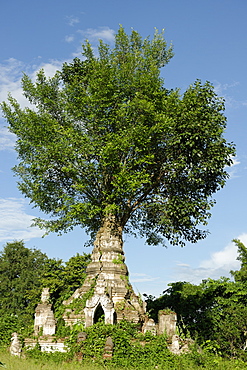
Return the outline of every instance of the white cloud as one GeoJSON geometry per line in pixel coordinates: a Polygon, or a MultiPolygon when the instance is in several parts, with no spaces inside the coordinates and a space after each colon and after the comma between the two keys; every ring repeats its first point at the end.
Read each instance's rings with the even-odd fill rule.
{"type": "Polygon", "coordinates": [[[229,272],[230,270],[238,267],[239,263],[236,259],[238,255],[237,250],[237,248],[235,244],[231,242],[231,243],[226,246],[223,250],[216,252],[212,253],[212,254],[209,259],[201,262],[199,267],[212,270],[223,269],[229,272]]]}
{"type": "Polygon", "coordinates": [[[227,83],[223,84],[217,81],[216,80],[214,89],[218,96],[219,95],[223,95],[225,91],[229,90],[229,89],[239,85],[240,83],[236,81],[230,84],[227,83]]]}
{"type": "Polygon", "coordinates": [[[65,36],[65,41],[68,43],[70,43],[74,41],[74,36],[72,35],[69,35],[65,36]]]}
{"type": "MultiPolygon", "coordinates": [[[[86,39],[89,40],[92,46],[94,54],[97,55],[98,53],[97,44],[98,46],[98,40],[100,39],[106,42],[110,43],[114,41],[115,37],[115,32],[114,30],[109,28],[110,27],[100,27],[96,29],[90,28],[89,28],[85,30],[79,30],[76,32],[83,36],[83,38],[82,42],[84,42],[86,39]]],[[[74,57],[81,57],[82,51],[81,44],[72,55],[74,57]]]]}
{"type": "Polygon", "coordinates": [[[88,28],[87,30],[78,30],[79,34],[80,33],[86,38],[92,41],[94,41],[100,39],[110,42],[114,41],[115,36],[115,32],[114,30],[109,28],[110,27],[100,27],[97,29],[88,28]]]}
{"type": "Polygon", "coordinates": [[[24,97],[21,84],[21,80],[24,72],[27,73],[34,81],[38,71],[43,68],[47,77],[52,77],[55,73],[61,66],[63,62],[61,61],[53,60],[47,63],[43,63],[31,67],[13,58],[9,58],[4,64],[0,64],[0,101],[6,101],[9,93],[15,98],[22,107],[28,106],[30,105],[26,98],[24,97]]]}
{"type": "Polygon", "coordinates": [[[0,129],[0,151],[3,150],[12,150],[14,149],[15,141],[15,135],[9,132],[7,128],[5,127],[1,128],[0,129]]]}
{"type": "Polygon", "coordinates": [[[1,86],[3,84],[9,83],[9,76],[11,76],[11,82],[13,82],[19,79],[19,72],[23,67],[23,63],[14,58],[10,58],[6,60],[4,64],[0,64],[0,82],[1,86]]]}
{"type": "MultiPolygon", "coordinates": [[[[237,251],[237,247],[234,242],[230,242],[226,247],[219,251],[212,253],[209,259],[201,261],[198,268],[193,268],[189,265],[181,263],[177,263],[176,267],[174,271],[174,277],[173,282],[178,281],[185,281],[189,282],[193,284],[200,284],[202,280],[210,278],[214,279],[218,279],[223,276],[230,277],[230,270],[238,270],[240,267],[240,263],[237,259],[238,254],[237,251]]],[[[244,233],[236,237],[247,246],[247,233],[244,233]]]]}
{"type": "Polygon", "coordinates": [[[230,179],[232,179],[238,177],[237,173],[238,173],[239,168],[237,166],[241,164],[241,163],[237,156],[233,157],[233,156],[231,157],[232,161],[232,165],[226,167],[226,171],[228,172],[230,179]]]}
{"type": "Polygon", "coordinates": [[[0,101],[3,101],[7,99],[8,95],[8,93],[10,93],[21,103],[26,102],[26,100],[23,95],[22,92],[21,83],[22,71],[23,71],[25,67],[23,63],[13,58],[9,58],[5,63],[0,65],[0,101]]]}
{"type": "Polygon", "coordinates": [[[130,274],[131,282],[135,283],[146,282],[153,281],[159,279],[158,277],[151,277],[151,276],[144,273],[132,273],[130,274]]]}
{"type": "Polygon", "coordinates": [[[239,239],[247,248],[247,233],[244,233],[242,234],[235,239],[239,239]]]}
{"type": "MultiPolygon", "coordinates": [[[[21,84],[21,80],[24,72],[26,72],[32,79],[34,81],[36,77],[37,71],[43,68],[47,77],[51,77],[60,69],[63,62],[61,61],[53,60],[47,63],[43,63],[31,67],[13,58],[10,58],[0,65],[0,102],[7,101],[8,96],[9,92],[18,102],[22,107],[32,107],[28,100],[24,97],[21,84]]],[[[15,143],[15,135],[9,132],[7,128],[2,126],[8,124],[4,120],[0,120],[0,150],[13,150],[15,143]],[[4,122],[2,125],[2,121],[4,122]]]]}
{"type": "Polygon", "coordinates": [[[37,73],[41,68],[44,70],[46,77],[53,77],[57,71],[61,69],[61,67],[64,62],[65,61],[52,60],[48,63],[44,63],[39,66],[34,70],[32,75],[34,80],[37,73]]]}
{"type": "Polygon", "coordinates": [[[217,81],[215,81],[214,85],[215,83],[214,89],[217,95],[224,98],[226,107],[231,108],[237,108],[241,106],[247,106],[247,101],[245,100],[236,100],[233,96],[228,93],[228,91],[235,88],[235,87],[240,85],[240,83],[236,81],[232,83],[228,84],[228,83],[223,84],[217,81]]]}
{"type": "Polygon", "coordinates": [[[219,274],[212,274],[212,271],[209,271],[209,269],[197,268],[193,268],[189,266],[183,265],[185,266],[176,265],[178,266],[174,268],[174,273],[173,277],[169,280],[169,283],[174,282],[181,281],[185,281],[196,285],[200,284],[202,280],[209,278],[209,277],[215,279],[219,278],[223,274],[217,275],[219,274]]]}
{"type": "Polygon", "coordinates": [[[233,157],[232,159],[233,163],[231,167],[238,165],[241,163],[237,158],[238,157],[233,157]]]}
{"type": "Polygon", "coordinates": [[[184,267],[188,267],[191,265],[184,263],[177,263],[177,266],[184,267]]]}
{"type": "Polygon", "coordinates": [[[70,26],[74,26],[74,25],[79,23],[79,18],[72,15],[73,16],[67,16],[66,19],[67,17],[67,22],[70,26]]]}
{"type": "Polygon", "coordinates": [[[0,199],[0,242],[6,242],[16,240],[29,240],[33,238],[40,237],[45,233],[36,227],[31,227],[32,221],[34,216],[30,215],[25,212],[25,207],[26,203],[24,199],[14,198],[9,198],[5,199],[0,199]]]}

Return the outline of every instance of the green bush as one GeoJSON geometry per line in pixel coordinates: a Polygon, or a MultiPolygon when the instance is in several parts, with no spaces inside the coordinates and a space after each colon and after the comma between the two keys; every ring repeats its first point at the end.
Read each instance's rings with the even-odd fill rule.
{"type": "Polygon", "coordinates": [[[49,370],[62,369],[69,369],[98,370],[102,369],[109,370],[152,370],[156,369],[161,370],[197,370],[201,369],[222,370],[242,370],[246,369],[246,363],[240,359],[225,359],[216,354],[209,352],[208,348],[199,352],[197,344],[192,348],[190,353],[179,355],[172,354],[167,348],[167,341],[164,335],[154,336],[150,333],[143,334],[138,331],[135,324],[123,321],[115,325],[105,325],[101,320],[97,324],[85,329],[82,323],[78,323],[71,329],[69,338],[67,343],[70,347],[69,353],[44,353],[37,347],[25,353],[25,358],[19,359],[14,358],[13,360],[16,364],[19,360],[20,366],[8,366],[12,361],[0,352],[0,361],[7,364],[8,367],[14,370],[30,369],[34,370],[45,369],[49,370]],[[109,335],[112,338],[114,345],[113,355],[111,359],[104,359],[103,356],[106,339],[109,335]],[[77,343],[77,336],[80,331],[85,331],[87,334],[87,340],[77,343]],[[81,357],[81,362],[77,360],[81,357]]]}

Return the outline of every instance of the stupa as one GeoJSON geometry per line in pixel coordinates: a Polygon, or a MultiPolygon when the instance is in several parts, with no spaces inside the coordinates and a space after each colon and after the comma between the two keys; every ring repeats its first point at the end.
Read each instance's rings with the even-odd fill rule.
{"type": "Polygon", "coordinates": [[[97,234],[91,257],[91,261],[86,270],[86,278],[83,285],[75,291],[71,297],[62,303],[67,307],[63,316],[66,324],[71,326],[80,320],[84,321],[86,327],[90,326],[97,322],[100,317],[104,317],[105,324],[113,324],[121,320],[125,319],[132,322],[141,324],[146,320],[145,309],[145,304],[140,297],[135,294],[129,280],[129,275],[125,260],[123,249],[122,230],[117,229],[112,230],[112,223],[109,218],[100,229],[97,234]],[[76,310],[72,305],[77,301],[76,310]]]}

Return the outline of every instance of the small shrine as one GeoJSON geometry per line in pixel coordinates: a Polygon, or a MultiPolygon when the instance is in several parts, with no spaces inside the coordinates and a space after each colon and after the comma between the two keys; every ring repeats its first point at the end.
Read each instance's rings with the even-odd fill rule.
{"type": "Polygon", "coordinates": [[[41,303],[38,304],[35,310],[34,329],[34,338],[26,338],[24,342],[25,342],[25,347],[29,349],[34,348],[38,343],[42,352],[53,352],[57,351],[62,352],[66,352],[66,348],[64,343],[64,339],[55,339],[56,326],[56,322],[52,308],[52,306],[49,302],[50,295],[49,292],[49,288],[44,288],[41,295],[41,303]]]}
{"type": "Polygon", "coordinates": [[[44,288],[42,292],[41,299],[41,303],[37,305],[37,306],[35,310],[34,333],[36,336],[40,334],[47,335],[51,335],[55,334],[56,327],[56,323],[52,309],[52,305],[49,302],[49,288],[44,288]]]}

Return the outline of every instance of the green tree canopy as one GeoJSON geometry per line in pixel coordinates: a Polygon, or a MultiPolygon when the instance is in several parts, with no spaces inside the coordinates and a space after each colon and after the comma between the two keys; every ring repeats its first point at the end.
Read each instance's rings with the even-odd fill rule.
{"type": "Polygon", "coordinates": [[[157,321],[159,311],[168,308],[177,312],[178,326],[181,334],[197,339],[200,344],[207,345],[209,349],[216,351],[224,355],[237,356],[241,355],[245,357],[245,353],[247,340],[247,281],[246,277],[247,249],[243,243],[237,239],[233,240],[238,248],[238,258],[241,262],[240,270],[230,272],[234,276],[235,282],[222,276],[219,280],[209,279],[204,280],[198,285],[192,284],[188,282],[179,282],[171,283],[159,298],[146,295],[147,309],[152,318],[157,321]]]}
{"type": "Polygon", "coordinates": [[[238,239],[233,239],[232,241],[234,242],[238,249],[238,255],[237,260],[239,260],[241,264],[240,269],[241,270],[232,271],[230,272],[234,278],[236,282],[240,282],[247,283],[247,247],[238,239]]]}
{"type": "Polygon", "coordinates": [[[151,296],[146,296],[147,308],[150,315],[157,321],[159,310],[163,310],[168,308],[176,312],[178,320],[177,325],[181,337],[190,337],[197,340],[200,345],[205,345],[212,350],[228,356],[235,356],[243,353],[246,343],[247,321],[247,293],[246,284],[231,281],[223,277],[217,280],[210,279],[204,280],[199,285],[195,285],[188,282],[177,282],[169,284],[169,288],[165,291],[163,295],[156,299],[151,296]]]}
{"type": "Polygon", "coordinates": [[[21,314],[23,310],[28,308],[30,312],[33,312],[35,305],[40,298],[41,288],[41,280],[45,264],[47,263],[48,257],[39,250],[26,248],[23,241],[14,241],[14,242],[6,244],[2,252],[0,252],[0,312],[17,315],[21,314]]]}
{"type": "Polygon", "coordinates": [[[55,311],[60,309],[63,301],[67,299],[72,295],[74,291],[82,285],[86,277],[86,270],[87,266],[91,260],[89,254],[84,253],[81,255],[77,253],[76,255],[71,257],[68,261],[64,263],[61,259],[49,259],[46,264],[43,272],[42,279],[42,287],[49,287],[50,293],[50,300],[53,305],[55,311]]]}
{"type": "Polygon", "coordinates": [[[139,233],[150,244],[157,244],[167,239],[173,244],[183,244],[185,240],[193,242],[205,237],[207,232],[199,228],[200,224],[205,225],[210,215],[209,211],[214,202],[211,196],[225,184],[227,177],[226,166],[231,164],[231,157],[234,153],[234,146],[226,142],[223,135],[226,124],[223,100],[216,96],[213,86],[207,81],[204,85],[198,80],[181,95],[178,89],[168,91],[160,74],[161,67],[165,66],[173,56],[172,47],[168,47],[163,34],[156,31],[152,39],[144,39],[134,30],[128,36],[121,26],[115,37],[115,45],[112,49],[100,40],[96,54],[87,40],[83,45],[82,59],[76,58],[70,63],[64,63],[61,70],[51,78],[46,78],[44,71],[39,70],[35,83],[25,74],[22,81],[24,94],[33,106],[22,109],[16,100],[9,96],[9,103],[3,103],[2,108],[11,131],[17,135],[16,148],[20,161],[13,171],[20,177],[19,188],[41,210],[51,216],[50,220],[38,219],[36,223],[48,231],[62,232],[81,224],[93,236],[109,217],[113,226],[128,233],[139,233]]]}
{"type": "Polygon", "coordinates": [[[35,307],[40,300],[42,285],[41,278],[46,264],[48,260],[47,256],[39,250],[26,248],[23,241],[14,241],[5,245],[2,252],[0,252],[0,343],[5,343],[9,344],[11,335],[14,331],[24,332],[30,334],[33,329],[33,320],[35,307]]]}
{"type": "Polygon", "coordinates": [[[50,298],[56,317],[61,317],[61,307],[63,300],[67,299],[78,288],[82,285],[86,275],[85,273],[87,265],[90,261],[90,255],[86,254],[73,256],[65,263],[60,259],[48,258],[46,254],[37,249],[30,249],[25,246],[23,241],[13,241],[6,244],[0,254],[0,344],[3,342],[9,343],[11,334],[15,331],[29,335],[33,333],[34,316],[35,306],[40,303],[42,288],[48,287],[51,295],[50,298]]]}

